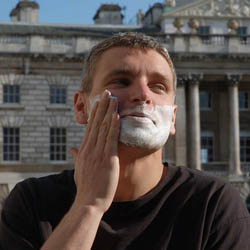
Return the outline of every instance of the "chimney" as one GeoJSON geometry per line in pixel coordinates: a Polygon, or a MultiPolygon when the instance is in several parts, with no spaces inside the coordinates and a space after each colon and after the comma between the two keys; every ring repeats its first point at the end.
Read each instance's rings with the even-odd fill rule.
{"type": "Polygon", "coordinates": [[[122,10],[120,6],[115,4],[102,4],[98,10],[97,11],[94,17],[93,17],[95,24],[105,24],[118,25],[123,24],[123,20],[124,16],[121,14],[121,10],[122,10]]]}
{"type": "Polygon", "coordinates": [[[11,21],[14,22],[19,22],[34,23],[38,23],[38,13],[39,5],[35,1],[23,0],[21,1],[19,1],[19,2],[16,6],[10,13],[11,21]]]}
{"type": "Polygon", "coordinates": [[[144,15],[144,14],[140,8],[139,10],[136,16],[137,16],[137,25],[142,25],[143,21],[142,23],[144,15]]]}

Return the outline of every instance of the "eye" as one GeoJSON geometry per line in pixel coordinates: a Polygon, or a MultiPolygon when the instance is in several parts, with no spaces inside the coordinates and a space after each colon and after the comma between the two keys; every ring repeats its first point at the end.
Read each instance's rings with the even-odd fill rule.
{"type": "Polygon", "coordinates": [[[151,84],[150,87],[153,91],[158,93],[159,92],[160,93],[167,92],[167,88],[165,84],[159,83],[155,83],[157,84],[151,84]]]}
{"type": "Polygon", "coordinates": [[[112,79],[109,84],[111,85],[120,86],[128,86],[130,83],[129,79],[125,78],[118,78],[116,79],[112,79]]]}

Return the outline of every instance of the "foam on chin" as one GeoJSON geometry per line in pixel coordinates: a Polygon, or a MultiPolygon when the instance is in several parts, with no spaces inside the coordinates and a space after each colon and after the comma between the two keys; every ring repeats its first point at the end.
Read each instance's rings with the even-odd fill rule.
{"type": "MultiPolygon", "coordinates": [[[[119,141],[129,146],[136,147],[151,149],[158,149],[162,147],[166,142],[169,136],[174,108],[174,106],[168,105],[162,105],[164,106],[157,105],[153,108],[149,110],[146,104],[144,104],[128,110],[123,110],[120,115],[121,115],[121,126],[120,130],[119,141]],[[148,117],[144,119],[138,119],[128,116],[124,116],[121,114],[127,113],[125,114],[139,113],[137,112],[145,114],[148,117]]],[[[96,101],[100,100],[100,94],[90,99],[90,108],[89,117],[96,101]]]]}
{"type": "Polygon", "coordinates": [[[132,119],[128,119],[125,117],[121,119],[121,125],[120,136],[119,141],[125,144],[130,146],[137,147],[152,149],[158,149],[162,147],[166,142],[169,136],[171,125],[172,118],[174,107],[169,105],[161,106],[157,105],[150,111],[141,106],[138,106],[130,112],[137,112],[138,108],[142,111],[146,113],[150,113],[151,117],[154,119],[155,123],[151,122],[143,123],[144,122],[135,121],[132,119]]]}

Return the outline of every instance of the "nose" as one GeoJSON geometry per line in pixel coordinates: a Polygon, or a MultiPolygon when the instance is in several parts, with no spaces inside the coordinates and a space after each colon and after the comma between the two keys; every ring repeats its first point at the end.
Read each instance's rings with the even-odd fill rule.
{"type": "Polygon", "coordinates": [[[151,104],[152,102],[150,90],[148,86],[146,81],[142,79],[138,79],[140,80],[136,80],[130,87],[130,100],[133,102],[140,103],[151,104]]]}

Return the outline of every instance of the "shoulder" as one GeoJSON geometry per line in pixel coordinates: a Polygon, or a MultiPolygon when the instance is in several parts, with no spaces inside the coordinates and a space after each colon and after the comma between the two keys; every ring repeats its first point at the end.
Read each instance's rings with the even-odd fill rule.
{"type": "Polygon", "coordinates": [[[199,170],[183,167],[169,165],[168,167],[168,171],[167,182],[171,182],[173,186],[174,185],[179,187],[180,186],[184,186],[186,187],[196,194],[202,191],[216,192],[217,191],[224,188],[233,188],[230,183],[226,181],[223,179],[208,175],[204,172],[199,170]]]}
{"type": "Polygon", "coordinates": [[[168,182],[171,183],[172,182],[171,186],[176,193],[177,191],[177,195],[181,195],[186,202],[193,202],[194,204],[201,205],[209,211],[216,211],[216,215],[229,219],[233,217],[245,216],[249,216],[246,206],[243,201],[238,191],[232,184],[225,180],[221,178],[210,176],[205,173],[201,171],[183,167],[179,167],[169,166],[170,177],[168,182]],[[223,213],[225,215],[219,215],[223,213]]]}
{"type": "Polygon", "coordinates": [[[4,210],[11,209],[16,210],[16,207],[22,207],[31,210],[32,208],[36,210],[40,213],[44,212],[44,211],[59,207],[61,203],[65,203],[63,207],[67,207],[66,203],[70,204],[73,199],[75,192],[75,188],[73,176],[73,170],[67,170],[60,173],[47,176],[39,178],[30,178],[23,181],[17,184],[11,192],[4,203],[4,210]]]}
{"type": "Polygon", "coordinates": [[[24,193],[28,195],[39,195],[44,194],[48,195],[52,193],[57,192],[63,191],[63,189],[67,189],[74,188],[73,171],[74,170],[66,170],[60,173],[46,176],[38,178],[30,178],[26,179],[23,181],[18,183],[14,188],[10,194],[10,197],[12,194],[19,193],[24,193]]]}
{"type": "Polygon", "coordinates": [[[239,191],[229,182],[221,178],[210,176],[205,173],[201,171],[183,167],[177,167],[169,166],[169,170],[173,172],[172,176],[172,180],[176,179],[175,180],[176,185],[181,192],[185,193],[185,197],[189,197],[188,201],[192,201],[196,204],[202,205],[208,212],[214,213],[215,217],[223,219],[224,222],[229,223],[236,219],[242,218],[249,217],[249,214],[245,204],[240,196],[239,191]]]}

